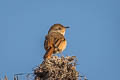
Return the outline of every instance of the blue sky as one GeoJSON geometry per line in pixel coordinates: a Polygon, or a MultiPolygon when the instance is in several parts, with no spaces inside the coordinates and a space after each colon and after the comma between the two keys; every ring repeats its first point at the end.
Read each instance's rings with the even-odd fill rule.
{"type": "Polygon", "coordinates": [[[28,72],[32,72],[32,69],[38,65],[42,62],[45,51],[43,47],[44,42],[44,38],[51,25],[55,24],[56,23],[60,23],[66,26],[70,26],[70,29],[67,30],[65,36],[68,42],[68,44],[66,50],[62,53],[65,55],[73,56],[77,56],[78,60],[78,64],[77,68],[82,74],[87,76],[89,80],[119,80],[120,78],[120,23],[120,1],[118,0],[58,0],[43,0],[1,0],[0,3],[0,77],[2,77],[6,74],[8,76],[9,80],[12,80],[14,74],[23,72],[27,73],[28,72]]]}

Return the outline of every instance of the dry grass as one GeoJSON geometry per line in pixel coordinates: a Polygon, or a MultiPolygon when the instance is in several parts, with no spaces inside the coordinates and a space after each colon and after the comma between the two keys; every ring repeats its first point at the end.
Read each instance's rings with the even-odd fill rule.
{"type": "Polygon", "coordinates": [[[76,69],[76,61],[77,61],[75,56],[69,57],[71,56],[63,57],[65,56],[60,57],[60,58],[56,56],[53,56],[49,59],[47,59],[42,62],[42,64],[40,64],[40,66],[35,69],[34,72],[35,76],[35,80],[78,80],[79,76],[79,73],[76,69]]]}
{"type": "MultiPolygon", "coordinates": [[[[35,70],[34,68],[34,75],[35,75],[33,78],[33,73],[23,73],[15,74],[14,76],[14,80],[22,80],[17,77],[25,76],[24,77],[26,76],[27,78],[24,79],[27,80],[89,80],[85,77],[87,76],[81,76],[80,74],[76,69],[76,64],[77,60],[75,56],[70,57],[72,56],[63,57],[65,56],[60,57],[56,56],[53,56],[49,59],[47,59],[42,62],[35,70]]],[[[7,76],[5,76],[4,79],[5,80],[8,80],[7,76]]],[[[3,79],[0,79],[0,80],[4,80],[3,79]]]]}

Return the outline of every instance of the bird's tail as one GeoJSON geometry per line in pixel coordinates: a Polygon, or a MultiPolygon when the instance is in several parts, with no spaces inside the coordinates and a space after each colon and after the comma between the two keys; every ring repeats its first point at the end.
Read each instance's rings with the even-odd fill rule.
{"type": "Polygon", "coordinates": [[[47,50],[44,56],[44,59],[47,59],[51,58],[52,54],[53,54],[54,48],[52,46],[51,48],[47,50]]]}

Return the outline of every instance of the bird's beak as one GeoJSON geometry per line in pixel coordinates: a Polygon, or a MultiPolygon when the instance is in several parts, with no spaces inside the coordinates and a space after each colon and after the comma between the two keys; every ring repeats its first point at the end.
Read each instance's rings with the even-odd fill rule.
{"type": "Polygon", "coordinates": [[[64,28],[71,28],[68,26],[66,27],[64,28]]]}

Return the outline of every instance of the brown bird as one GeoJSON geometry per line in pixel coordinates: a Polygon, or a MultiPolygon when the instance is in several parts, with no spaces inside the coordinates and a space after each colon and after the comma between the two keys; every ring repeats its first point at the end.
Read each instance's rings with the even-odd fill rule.
{"type": "Polygon", "coordinates": [[[45,38],[44,47],[46,51],[45,56],[44,54],[44,59],[46,59],[51,58],[52,54],[60,53],[66,48],[67,42],[64,36],[66,29],[66,28],[70,28],[68,27],[64,27],[63,25],[59,24],[55,24],[52,26],[51,27],[48,32],[48,33],[45,38]]]}

